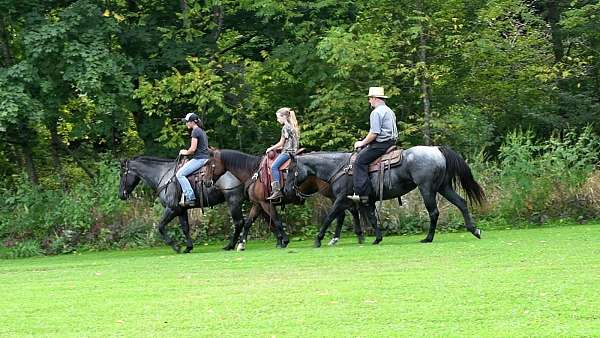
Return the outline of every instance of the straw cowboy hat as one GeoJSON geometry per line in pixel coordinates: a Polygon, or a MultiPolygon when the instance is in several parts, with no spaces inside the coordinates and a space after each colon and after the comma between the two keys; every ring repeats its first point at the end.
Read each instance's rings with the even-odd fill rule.
{"type": "Polygon", "coordinates": [[[369,90],[368,97],[374,97],[386,99],[390,97],[384,95],[384,88],[382,87],[370,87],[369,90]]]}

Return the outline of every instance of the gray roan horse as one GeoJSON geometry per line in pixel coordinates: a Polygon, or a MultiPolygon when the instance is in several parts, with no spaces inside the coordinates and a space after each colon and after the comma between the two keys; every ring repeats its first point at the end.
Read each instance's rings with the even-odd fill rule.
{"type": "MultiPolygon", "coordinates": [[[[179,217],[180,227],[186,239],[186,245],[185,254],[193,250],[193,243],[190,235],[187,208],[181,207],[178,203],[181,193],[181,189],[178,182],[174,177],[176,161],[168,159],[142,156],[128,160],[122,161],[119,194],[120,199],[124,200],[128,198],[141,179],[156,192],[165,209],[159,224],[158,230],[166,244],[171,246],[176,252],[180,252],[180,247],[167,233],[165,227],[175,216],[179,217]]],[[[242,203],[245,197],[243,184],[228,172],[212,185],[205,188],[202,194],[196,191],[197,201],[202,198],[203,206],[212,206],[227,201],[230,215],[236,227],[241,227],[244,222],[242,211],[242,203]]],[[[230,243],[223,249],[232,249],[236,243],[230,243]]]]}
{"type": "MultiPolygon", "coordinates": [[[[463,158],[451,148],[444,146],[415,146],[404,151],[400,165],[388,169],[383,176],[383,200],[398,198],[418,187],[430,218],[430,225],[427,237],[420,242],[426,243],[433,241],[439,213],[436,198],[438,192],[460,210],[464,218],[466,228],[477,238],[481,238],[481,230],[476,228],[469,212],[466,201],[453,189],[457,180],[471,202],[482,203],[485,199],[484,191],[474,179],[471,170],[463,158]]],[[[316,177],[331,184],[332,190],[336,198],[331,210],[324,220],[321,230],[315,240],[315,246],[319,246],[331,221],[346,209],[352,207],[353,202],[346,197],[352,193],[352,177],[345,174],[339,175],[349,164],[351,153],[331,152],[315,152],[293,157],[293,162],[288,169],[284,191],[287,196],[297,193],[303,182],[312,177],[316,177]]],[[[379,175],[376,171],[370,177],[373,189],[365,212],[361,212],[361,216],[365,217],[370,224],[374,226],[376,238],[373,244],[377,244],[383,239],[374,213],[376,200],[380,198],[379,175]]]]}

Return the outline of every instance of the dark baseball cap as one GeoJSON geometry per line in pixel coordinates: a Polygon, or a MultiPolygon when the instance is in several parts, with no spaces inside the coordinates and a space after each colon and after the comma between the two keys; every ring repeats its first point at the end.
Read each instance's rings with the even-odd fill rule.
{"type": "Polygon", "coordinates": [[[198,115],[197,115],[194,113],[188,113],[182,120],[186,122],[191,122],[198,121],[199,119],[198,115]]]}

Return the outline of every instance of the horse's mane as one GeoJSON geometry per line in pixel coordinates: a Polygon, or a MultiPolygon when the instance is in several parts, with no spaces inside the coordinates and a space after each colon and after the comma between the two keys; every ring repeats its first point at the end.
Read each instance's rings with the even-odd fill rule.
{"type": "Polygon", "coordinates": [[[173,159],[163,158],[151,156],[140,155],[132,158],[132,160],[150,161],[153,162],[159,162],[163,163],[168,162],[174,162],[175,160],[173,159]]]}
{"type": "Polygon", "coordinates": [[[222,149],[220,152],[220,157],[227,167],[232,169],[252,171],[256,170],[258,167],[262,158],[261,157],[248,154],[239,151],[226,149],[222,149]]]}

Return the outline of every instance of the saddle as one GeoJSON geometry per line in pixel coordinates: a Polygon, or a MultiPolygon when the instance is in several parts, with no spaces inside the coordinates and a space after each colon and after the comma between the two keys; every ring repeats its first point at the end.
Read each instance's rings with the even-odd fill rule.
{"type": "MultiPolygon", "coordinates": [[[[279,153],[275,151],[270,151],[267,155],[263,157],[259,169],[259,175],[260,181],[263,185],[263,190],[265,193],[265,198],[271,195],[272,191],[271,186],[272,179],[273,181],[271,170],[273,164],[279,153]]],[[[291,158],[282,164],[279,169],[281,178],[281,186],[284,186],[285,182],[285,177],[284,172],[289,166],[291,162],[291,158]]],[[[296,151],[295,155],[302,154],[305,150],[305,148],[301,148],[296,151]]]]}
{"type": "MultiPolygon", "coordinates": [[[[208,199],[205,190],[212,184],[206,184],[202,178],[202,177],[206,175],[207,166],[205,164],[203,167],[195,171],[186,177],[190,183],[191,186],[198,199],[200,208],[203,208],[205,203],[208,199]]],[[[176,166],[175,171],[176,172],[184,165],[190,160],[187,158],[182,158],[176,166]]],[[[209,204],[205,206],[210,206],[209,204]]]]}
{"type": "MultiPolygon", "coordinates": [[[[388,169],[399,165],[403,157],[403,149],[398,149],[396,145],[392,145],[394,146],[389,147],[383,155],[379,157],[369,164],[368,169],[369,173],[388,169]]],[[[350,161],[350,167],[347,172],[348,176],[353,174],[352,165],[355,161],[358,155],[358,151],[352,154],[350,161]]]]}

